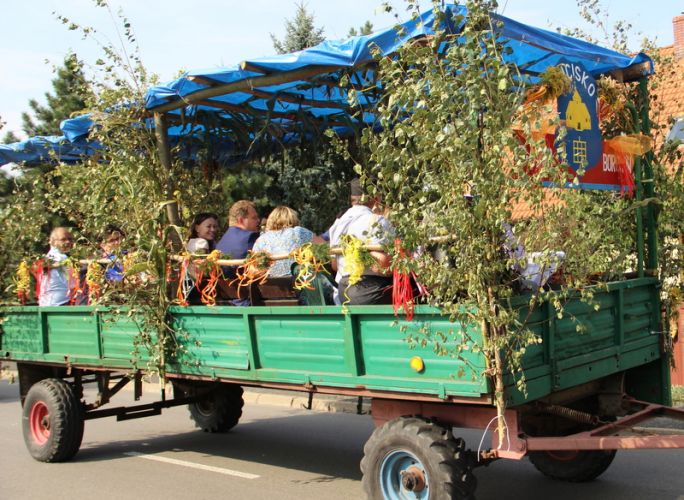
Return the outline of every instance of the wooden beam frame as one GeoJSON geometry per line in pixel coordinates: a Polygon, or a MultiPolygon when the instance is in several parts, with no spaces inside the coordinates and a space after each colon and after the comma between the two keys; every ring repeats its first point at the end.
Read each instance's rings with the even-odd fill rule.
{"type": "MultiPolygon", "coordinates": [[[[258,110],[250,107],[245,107],[213,100],[206,99],[195,102],[194,104],[217,108],[234,113],[249,115],[257,117],[270,118],[280,118],[290,120],[294,120],[298,114],[297,112],[283,112],[258,110]]],[[[313,123],[319,123],[334,126],[347,126],[350,124],[344,122],[329,120],[322,118],[311,116],[307,116],[308,120],[313,123]]]]}
{"type": "Polygon", "coordinates": [[[257,77],[249,78],[234,82],[223,84],[200,90],[178,98],[168,103],[157,106],[148,110],[153,113],[163,113],[190,105],[202,100],[221,95],[234,92],[244,91],[248,92],[257,87],[263,87],[307,79],[317,75],[333,72],[345,68],[341,66],[325,65],[319,66],[311,66],[295,70],[257,77]]]}
{"type": "Polygon", "coordinates": [[[328,109],[326,108],[337,109],[350,110],[349,105],[331,101],[323,101],[308,99],[300,95],[282,92],[283,93],[272,93],[263,91],[256,89],[254,89],[248,92],[257,97],[268,100],[275,98],[276,100],[290,103],[304,105],[310,107],[328,109]]]}
{"type": "MultiPolygon", "coordinates": [[[[243,91],[257,97],[268,100],[275,99],[279,101],[319,108],[328,109],[341,109],[349,111],[351,109],[348,104],[331,101],[325,101],[309,99],[300,94],[296,94],[287,92],[268,92],[256,89],[251,89],[243,91]]],[[[211,87],[221,85],[224,83],[208,77],[191,75],[186,78],[190,81],[211,87]]]]}

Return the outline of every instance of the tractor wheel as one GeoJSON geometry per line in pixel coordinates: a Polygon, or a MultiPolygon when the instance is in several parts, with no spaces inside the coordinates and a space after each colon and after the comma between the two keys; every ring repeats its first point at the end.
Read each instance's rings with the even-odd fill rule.
{"type": "Polygon", "coordinates": [[[375,430],[364,447],[364,456],[361,462],[361,468],[363,475],[362,484],[367,497],[372,500],[392,499],[473,500],[476,486],[476,480],[466,457],[465,444],[462,439],[455,439],[450,430],[430,421],[416,417],[401,417],[392,420],[375,430]]]}
{"type": "Polygon", "coordinates": [[[70,460],[78,451],[82,441],[84,426],[84,414],[83,407],[71,385],[60,379],[49,378],[41,380],[33,385],[29,390],[24,401],[22,422],[23,434],[28,451],[34,459],[44,462],[57,462],[70,460]]]}
{"type": "Polygon", "coordinates": [[[241,386],[229,384],[222,384],[201,400],[189,405],[190,415],[196,426],[205,432],[218,433],[226,432],[233,428],[238,422],[242,414],[242,409],[244,404],[242,396],[244,391],[241,386]]]}
{"type": "Polygon", "coordinates": [[[554,479],[571,482],[587,482],[595,479],[608,469],[616,454],[616,450],[583,450],[581,451],[549,451],[531,452],[528,457],[534,466],[545,475],[554,479]]]}

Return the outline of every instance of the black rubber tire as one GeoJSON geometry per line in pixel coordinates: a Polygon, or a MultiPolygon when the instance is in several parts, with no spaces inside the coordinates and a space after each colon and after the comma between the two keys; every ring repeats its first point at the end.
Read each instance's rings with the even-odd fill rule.
{"type": "Polygon", "coordinates": [[[51,378],[39,381],[30,388],[26,396],[22,412],[22,427],[25,444],[32,457],[40,462],[60,462],[70,460],[78,451],[82,442],[84,427],[84,409],[72,386],[63,380],[51,378]],[[38,441],[31,427],[31,415],[34,408],[46,408],[45,427],[49,430],[49,434],[43,442],[38,441]]]}
{"type": "Polygon", "coordinates": [[[587,482],[595,479],[608,469],[615,457],[616,450],[585,450],[566,453],[546,451],[529,453],[529,459],[540,472],[553,479],[571,482],[587,482]]]}
{"type": "Polygon", "coordinates": [[[194,421],[196,426],[205,432],[216,433],[226,432],[236,426],[242,414],[242,409],[244,404],[243,397],[243,390],[241,386],[232,384],[221,384],[204,398],[199,402],[190,404],[188,407],[190,412],[190,418],[194,421]]]}
{"type": "Polygon", "coordinates": [[[418,417],[399,417],[388,422],[376,429],[364,446],[364,456],[361,462],[361,470],[363,474],[362,485],[367,498],[373,500],[384,500],[381,482],[382,467],[385,459],[395,452],[407,452],[419,459],[427,475],[427,486],[430,500],[473,500],[477,482],[468,461],[463,440],[454,438],[450,430],[437,424],[418,417]]]}

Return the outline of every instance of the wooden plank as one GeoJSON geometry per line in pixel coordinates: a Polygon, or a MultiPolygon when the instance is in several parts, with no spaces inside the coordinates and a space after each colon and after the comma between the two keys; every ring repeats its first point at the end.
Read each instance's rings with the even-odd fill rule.
{"type": "MultiPolygon", "coordinates": [[[[293,121],[297,121],[301,113],[293,112],[284,112],[259,110],[247,105],[243,106],[207,99],[195,102],[195,104],[220,109],[234,113],[243,114],[263,118],[279,118],[293,121]]],[[[318,118],[305,113],[307,121],[316,124],[323,124],[329,126],[349,126],[349,123],[334,120],[330,120],[323,118],[318,118]]]]}
{"type": "Polygon", "coordinates": [[[247,61],[242,61],[240,64],[240,68],[244,71],[248,71],[258,73],[265,75],[269,75],[274,73],[272,72],[274,71],[265,69],[250,63],[247,61]]]}
{"type": "Polygon", "coordinates": [[[213,87],[222,84],[223,82],[204,76],[200,75],[190,75],[185,78],[194,83],[196,83],[210,87],[213,87]]]}
{"type": "Polygon", "coordinates": [[[318,108],[327,108],[342,109],[348,111],[351,109],[349,105],[331,101],[323,101],[308,99],[301,95],[282,92],[278,93],[271,93],[256,89],[248,91],[255,96],[266,100],[275,99],[280,101],[318,108]]]}
{"type": "Polygon", "coordinates": [[[154,113],[163,113],[197,103],[199,101],[213,97],[241,91],[248,91],[257,87],[263,87],[308,79],[315,76],[335,71],[344,68],[340,66],[326,65],[319,66],[311,66],[290,71],[281,72],[276,74],[260,76],[220,85],[200,90],[178,98],[168,103],[157,106],[148,110],[154,113]]]}

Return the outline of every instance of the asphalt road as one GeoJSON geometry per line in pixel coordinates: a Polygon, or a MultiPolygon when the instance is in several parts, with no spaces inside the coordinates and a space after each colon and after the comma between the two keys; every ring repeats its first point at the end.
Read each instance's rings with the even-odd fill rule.
{"type": "MultiPolygon", "coordinates": [[[[372,431],[370,417],[336,413],[316,413],[276,406],[247,404],[240,424],[228,434],[208,434],[195,430],[184,407],[165,410],[163,415],[118,423],[112,418],[88,421],[81,450],[72,462],[61,464],[45,464],[34,461],[25,450],[21,431],[18,387],[2,380],[0,387],[0,500],[89,499],[104,500],[133,498],[146,500],[253,499],[363,499],[358,466],[364,443],[372,431]]],[[[595,482],[584,484],[563,484],[544,478],[527,462],[500,461],[477,471],[479,500],[490,500],[552,498],[556,500],[594,499],[609,500],[653,499],[684,500],[684,450],[641,451],[620,452],[611,468],[595,482]]],[[[477,431],[461,431],[471,446],[477,446],[480,436],[477,431]]],[[[123,392],[119,404],[132,405],[131,394],[123,392]]]]}

